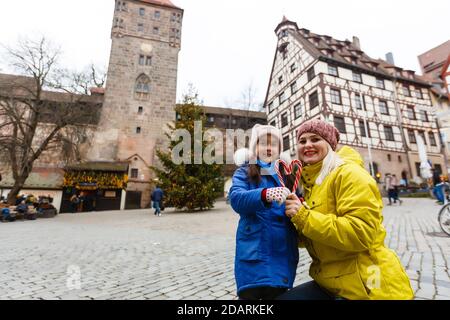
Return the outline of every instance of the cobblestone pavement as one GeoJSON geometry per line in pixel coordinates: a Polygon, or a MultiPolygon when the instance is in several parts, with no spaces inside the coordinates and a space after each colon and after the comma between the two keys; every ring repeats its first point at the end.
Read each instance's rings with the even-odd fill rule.
{"type": "MultiPolygon", "coordinates": [[[[169,211],[161,218],[155,217],[150,211],[144,210],[121,212],[88,213],[73,215],[61,215],[54,219],[0,224],[0,271],[0,299],[181,299],[217,299],[222,300],[235,299],[235,287],[233,270],[234,260],[235,232],[238,218],[224,202],[218,202],[217,208],[207,213],[184,214],[169,211]]],[[[387,244],[398,253],[407,270],[418,299],[450,299],[450,238],[440,231],[437,221],[439,206],[429,199],[405,199],[403,206],[387,207],[384,211],[385,223],[388,233],[387,244]]],[[[310,259],[306,252],[302,250],[296,285],[309,280],[308,272],[310,259]]]]}

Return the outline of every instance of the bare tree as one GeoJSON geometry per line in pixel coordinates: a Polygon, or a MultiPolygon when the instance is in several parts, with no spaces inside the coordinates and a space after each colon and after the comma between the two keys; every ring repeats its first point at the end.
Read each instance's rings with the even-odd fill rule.
{"type": "Polygon", "coordinates": [[[2,157],[0,161],[5,163],[10,167],[14,181],[14,185],[8,196],[8,202],[12,204],[32,171],[34,163],[45,152],[57,150],[67,160],[79,160],[78,146],[86,139],[86,127],[95,124],[99,116],[101,102],[95,103],[91,97],[86,95],[88,86],[96,86],[104,83],[104,78],[97,82],[95,67],[91,69],[91,75],[78,75],[58,67],[58,62],[60,51],[49,43],[44,37],[38,41],[28,40],[20,40],[15,48],[6,48],[6,57],[22,76],[2,75],[0,79],[0,153],[2,157]]]}
{"type": "Polygon", "coordinates": [[[204,103],[203,99],[201,99],[197,89],[196,88],[193,83],[190,82],[185,92],[183,93],[182,98],[182,103],[185,104],[194,104],[198,106],[200,106],[204,105],[204,103]]]}
{"type": "Polygon", "coordinates": [[[106,78],[106,72],[103,70],[99,70],[92,64],[82,72],[70,71],[66,70],[58,73],[63,74],[70,76],[66,80],[73,89],[74,86],[75,90],[84,94],[89,94],[93,87],[98,88],[102,88],[105,86],[106,78]]]}
{"type": "Polygon", "coordinates": [[[244,89],[241,93],[241,99],[239,104],[243,110],[251,111],[255,111],[259,109],[259,105],[256,101],[257,90],[254,86],[252,80],[244,89]]]}
{"type": "Polygon", "coordinates": [[[251,81],[244,89],[241,93],[241,99],[239,102],[240,108],[246,111],[246,129],[248,129],[250,125],[249,119],[250,117],[250,112],[253,111],[262,111],[263,107],[263,104],[257,102],[256,98],[257,94],[257,90],[254,86],[253,81],[251,81]]]}

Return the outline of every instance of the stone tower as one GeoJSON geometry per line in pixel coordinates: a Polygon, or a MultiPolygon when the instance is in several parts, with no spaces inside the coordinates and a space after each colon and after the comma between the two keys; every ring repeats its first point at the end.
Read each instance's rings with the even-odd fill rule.
{"type": "Polygon", "coordinates": [[[141,207],[148,206],[150,199],[150,190],[149,181],[152,175],[148,167],[155,164],[155,148],[163,146],[166,139],[164,132],[166,124],[175,120],[175,115],[178,57],[181,46],[181,35],[183,11],[168,0],[116,0],[111,37],[112,43],[104,101],[100,123],[94,139],[88,159],[92,161],[126,161],[130,162],[129,182],[127,191],[142,192],[141,207]]]}

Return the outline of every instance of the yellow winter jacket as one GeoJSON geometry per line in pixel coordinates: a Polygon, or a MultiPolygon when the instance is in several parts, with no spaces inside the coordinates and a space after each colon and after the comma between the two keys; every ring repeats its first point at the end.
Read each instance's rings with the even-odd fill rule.
{"type": "Polygon", "coordinates": [[[345,163],[330,173],[320,186],[314,184],[323,163],[305,166],[302,176],[305,199],[310,209],[302,207],[299,212],[292,220],[299,233],[301,241],[300,246],[305,246],[313,260],[310,270],[310,276],[322,287],[338,297],[361,300],[372,299],[384,300],[391,299],[412,299],[414,295],[409,279],[396,254],[384,245],[386,232],[382,224],[383,220],[382,212],[383,204],[376,182],[364,168],[362,159],[358,152],[349,147],[344,147],[337,153],[345,163]]]}

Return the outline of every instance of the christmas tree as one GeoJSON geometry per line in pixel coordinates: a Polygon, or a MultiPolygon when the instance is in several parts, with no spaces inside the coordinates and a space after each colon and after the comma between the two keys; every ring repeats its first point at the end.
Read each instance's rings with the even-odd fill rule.
{"type": "Polygon", "coordinates": [[[223,171],[224,167],[223,164],[206,164],[202,157],[200,163],[195,164],[194,143],[201,144],[203,151],[208,146],[208,142],[203,141],[206,120],[198,98],[198,93],[193,93],[192,86],[190,92],[184,96],[182,104],[176,107],[177,119],[174,125],[169,125],[170,133],[166,134],[170,141],[169,147],[167,152],[160,150],[156,151],[157,156],[163,168],[151,167],[157,177],[157,184],[164,192],[164,205],[167,207],[173,207],[180,210],[194,211],[198,210],[202,211],[212,209],[216,200],[219,196],[223,195],[224,184],[223,171]],[[180,164],[173,161],[173,150],[182,143],[182,138],[172,140],[173,133],[177,130],[186,130],[191,137],[188,150],[185,149],[178,155],[187,160],[180,164]],[[194,122],[201,123],[202,132],[201,137],[194,134],[194,122]]]}

